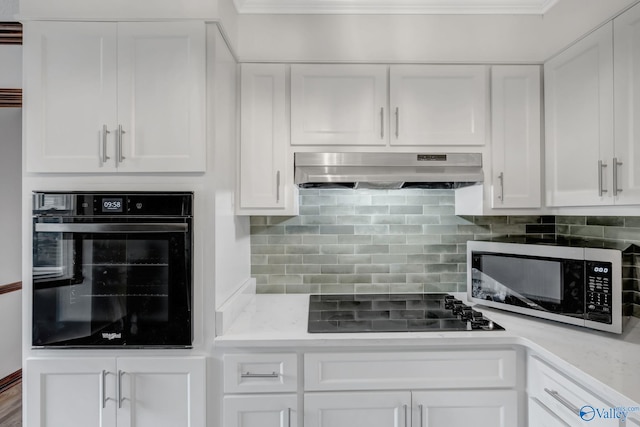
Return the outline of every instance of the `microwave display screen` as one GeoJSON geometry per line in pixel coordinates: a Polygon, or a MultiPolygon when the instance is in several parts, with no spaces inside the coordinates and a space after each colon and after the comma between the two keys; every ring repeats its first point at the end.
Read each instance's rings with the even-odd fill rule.
{"type": "Polygon", "coordinates": [[[536,257],[474,252],[472,262],[472,296],[479,299],[537,310],[572,315],[583,316],[584,292],[582,285],[584,274],[584,261],[536,257]]]}

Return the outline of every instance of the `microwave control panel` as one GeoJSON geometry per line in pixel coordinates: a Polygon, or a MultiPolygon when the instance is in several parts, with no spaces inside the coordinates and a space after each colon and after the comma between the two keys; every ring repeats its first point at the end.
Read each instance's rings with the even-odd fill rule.
{"type": "Polygon", "coordinates": [[[585,312],[587,320],[610,324],[612,323],[612,263],[591,261],[586,261],[585,265],[586,271],[586,291],[585,312]]]}

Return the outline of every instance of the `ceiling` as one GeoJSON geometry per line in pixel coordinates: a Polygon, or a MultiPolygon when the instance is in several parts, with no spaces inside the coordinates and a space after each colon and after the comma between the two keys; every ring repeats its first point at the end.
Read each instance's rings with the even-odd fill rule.
{"type": "Polygon", "coordinates": [[[560,0],[233,0],[237,10],[242,14],[527,14],[542,15],[560,0]]]}

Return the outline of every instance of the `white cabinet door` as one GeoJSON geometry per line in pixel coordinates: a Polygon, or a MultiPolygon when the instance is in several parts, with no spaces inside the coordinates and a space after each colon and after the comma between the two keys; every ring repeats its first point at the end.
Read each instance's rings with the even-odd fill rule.
{"type": "Polygon", "coordinates": [[[304,427],[402,427],[407,426],[410,419],[411,392],[353,392],[319,393],[305,393],[304,402],[304,427]]]}
{"type": "Polygon", "coordinates": [[[493,66],[491,71],[492,77],[491,115],[492,119],[492,208],[540,208],[541,201],[541,71],[539,66],[493,66]]]}
{"type": "Polygon", "coordinates": [[[26,364],[26,381],[25,425],[32,427],[82,427],[93,426],[116,427],[116,362],[114,358],[49,358],[47,359],[27,359],[26,364]]]}
{"type": "Polygon", "coordinates": [[[405,66],[391,66],[390,79],[392,135],[389,142],[393,145],[484,145],[486,136],[486,124],[488,117],[488,70],[487,66],[463,65],[407,65],[405,66]]]}
{"type": "Polygon", "coordinates": [[[113,146],[111,140],[113,134],[107,135],[117,121],[116,74],[117,58],[116,23],[44,22],[26,22],[24,30],[24,127],[24,139],[26,146],[26,169],[32,172],[103,172],[115,170],[113,146]]]}
{"type": "Polygon", "coordinates": [[[612,204],[611,176],[613,152],[613,48],[612,23],[603,26],[544,64],[545,92],[545,117],[546,137],[545,141],[546,189],[546,201],[548,206],[582,206],[612,204]]]}
{"type": "Polygon", "coordinates": [[[203,358],[118,358],[118,376],[120,380],[118,387],[118,427],[201,427],[205,425],[206,411],[205,388],[205,362],[203,358]]]}
{"type": "Polygon", "coordinates": [[[201,427],[205,425],[205,358],[87,358],[62,358],[28,359],[26,365],[27,425],[37,427],[84,427],[91,426],[114,427],[201,427]]]}
{"type": "Polygon", "coordinates": [[[640,92],[640,5],[637,5],[614,20],[614,57],[615,123],[615,160],[611,160],[613,169],[611,173],[614,179],[611,186],[616,204],[640,204],[640,148],[640,92]]]}
{"type": "Polygon", "coordinates": [[[528,401],[528,425],[531,427],[569,427],[569,425],[563,421],[554,414],[545,406],[536,399],[529,398],[528,401]]]}
{"type": "Polygon", "coordinates": [[[131,172],[151,172],[204,171],[206,166],[205,149],[205,28],[203,23],[126,23],[35,22],[26,24],[24,50],[25,136],[28,172],[109,172],[120,170],[131,172]]]}
{"type": "Polygon", "coordinates": [[[240,201],[237,213],[253,215],[270,214],[276,215],[297,214],[297,200],[293,180],[293,154],[289,159],[288,146],[288,134],[286,112],[286,66],[282,64],[243,64],[241,70],[241,128],[239,189],[240,201]]]}
{"type": "Polygon", "coordinates": [[[517,394],[516,390],[477,390],[473,391],[436,391],[412,392],[413,401],[414,419],[412,425],[416,427],[467,427],[471,425],[478,427],[510,427],[518,425],[517,394]]]}
{"type": "Polygon", "coordinates": [[[388,118],[387,103],[387,65],[355,65],[349,64],[341,65],[331,64],[317,65],[291,65],[291,145],[385,145],[387,140],[388,118]]]}
{"type": "Polygon", "coordinates": [[[297,427],[297,395],[243,395],[241,396],[225,396],[223,404],[223,426],[228,427],[297,427]]]}
{"type": "Polygon", "coordinates": [[[148,22],[144,23],[118,23],[118,124],[125,133],[120,134],[115,125],[113,131],[116,141],[116,153],[118,169],[123,171],[146,172],[204,171],[206,167],[205,140],[205,27],[202,22],[148,22]]]}

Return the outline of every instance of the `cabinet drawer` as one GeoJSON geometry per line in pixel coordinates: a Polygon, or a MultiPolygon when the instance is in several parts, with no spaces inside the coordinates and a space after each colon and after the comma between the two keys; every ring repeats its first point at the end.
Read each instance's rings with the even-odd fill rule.
{"type": "Polygon", "coordinates": [[[254,353],[252,354],[227,354],[223,356],[224,370],[224,393],[230,393],[288,392],[297,390],[297,354],[270,353],[266,354],[254,353]]]}
{"type": "Polygon", "coordinates": [[[530,357],[528,365],[528,383],[529,398],[537,400],[565,423],[571,426],[580,426],[589,425],[589,415],[585,414],[585,419],[581,419],[580,410],[586,406],[592,407],[585,408],[585,412],[592,411],[592,408],[611,408],[610,404],[590,392],[557,370],[536,357],[530,357]]]}
{"type": "Polygon", "coordinates": [[[305,377],[305,390],[377,390],[388,389],[477,388],[507,388],[514,387],[516,382],[516,352],[512,350],[485,351],[442,351],[359,353],[305,353],[304,373],[305,377]]]}

